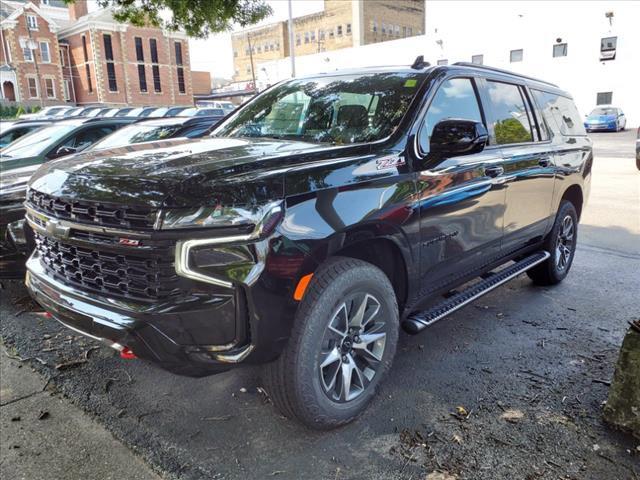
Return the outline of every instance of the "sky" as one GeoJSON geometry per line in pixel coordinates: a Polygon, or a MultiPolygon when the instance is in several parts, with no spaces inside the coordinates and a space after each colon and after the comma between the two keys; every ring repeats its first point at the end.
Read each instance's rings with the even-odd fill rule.
{"type": "MultiPolygon", "coordinates": [[[[230,32],[211,36],[205,40],[190,40],[191,57],[190,57],[192,70],[203,71],[210,71],[212,78],[222,77],[230,79],[234,73],[230,32]]],[[[294,17],[322,11],[324,4],[323,0],[293,0],[292,9],[294,17]]],[[[257,25],[267,24],[288,19],[288,0],[266,0],[273,10],[273,15],[257,25]]],[[[237,30],[242,29],[237,26],[237,30]]]]}

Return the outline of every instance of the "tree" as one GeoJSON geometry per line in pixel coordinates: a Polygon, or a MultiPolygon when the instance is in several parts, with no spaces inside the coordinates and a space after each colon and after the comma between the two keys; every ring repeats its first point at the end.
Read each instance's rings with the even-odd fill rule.
{"type": "MultiPolygon", "coordinates": [[[[172,30],[184,30],[190,37],[205,38],[211,34],[230,30],[234,22],[243,27],[254,24],[269,16],[272,12],[271,7],[262,0],[96,0],[100,8],[114,7],[114,18],[121,22],[126,22],[138,26],[151,25],[172,30]]],[[[87,0],[63,0],[68,4],[87,0]]]]}

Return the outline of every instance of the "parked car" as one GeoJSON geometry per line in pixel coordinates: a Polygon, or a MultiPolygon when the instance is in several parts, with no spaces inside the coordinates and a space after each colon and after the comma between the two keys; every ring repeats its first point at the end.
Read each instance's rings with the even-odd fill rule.
{"type": "Polygon", "coordinates": [[[224,110],[225,114],[229,113],[236,109],[236,105],[229,101],[221,101],[203,100],[199,100],[196,104],[197,107],[210,108],[218,108],[224,110]]]}
{"type": "Polygon", "coordinates": [[[602,106],[594,109],[587,117],[584,123],[584,126],[587,132],[596,131],[620,131],[625,129],[626,125],[626,118],[622,110],[618,108],[609,106],[602,106]]]}
{"type": "Polygon", "coordinates": [[[181,106],[177,107],[172,107],[167,110],[164,115],[166,117],[172,117],[177,116],[183,111],[191,107],[185,106],[181,106]]]}
{"type": "Polygon", "coordinates": [[[576,246],[579,218],[590,189],[592,146],[570,95],[550,83],[471,63],[432,67],[419,59],[410,67],[356,69],[288,80],[259,94],[215,128],[210,137],[157,149],[92,151],[42,166],[28,184],[27,219],[35,231],[36,250],[28,262],[27,286],[33,298],[62,323],[111,345],[128,358],[137,357],[184,375],[207,375],[245,364],[265,364],[265,380],[270,398],[284,414],[314,428],[329,428],[348,423],[364,410],[393,362],[401,324],[409,333],[416,333],[524,271],[539,285],[560,283],[570,270],[576,246]]]}
{"type": "Polygon", "coordinates": [[[214,117],[223,118],[226,114],[224,110],[219,108],[211,108],[191,107],[193,108],[188,108],[180,112],[177,116],[184,117],[203,116],[210,117],[214,117]]]}
{"type": "Polygon", "coordinates": [[[140,121],[116,131],[94,144],[90,149],[91,151],[116,148],[143,143],[152,142],[156,143],[165,140],[177,138],[196,138],[201,137],[208,133],[217,123],[217,119],[213,119],[209,117],[197,117],[189,118],[173,117],[140,121]]]}
{"type": "Polygon", "coordinates": [[[637,131],[636,146],[636,164],[638,169],[640,170],[640,126],[637,131]]]}
{"type": "Polygon", "coordinates": [[[3,124],[0,130],[0,150],[18,139],[31,132],[44,126],[47,126],[51,124],[51,120],[28,120],[24,121],[13,122],[10,126],[5,127],[3,124]]]}
{"type": "Polygon", "coordinates": [[[24,204],[27,181],[38,167],[42,163],[81,151],[115,130],[130,123],[129,119],[89,119],[63,120],[41,128],[17,140],[0,152],[0,277],[20,277],[24,272],[25,253],[30,249],[16,240],[15,233],[22,231],[22,221],[25,215],[24,204]]]}
{"type": "Polygon", "coordinates": [[[121,108],[116,112],[114,116],[117,117],[122,117],[127,116],[127,114],[133,110],[135,109],[132,107],[124,107],[126,108],[121,108]]]}
{"type": "Polygon", "coordinates": [[[73,107],[61,105],[57,105],[55,106],[48,106],[43,108],[37,112],[28,114],[24,114],[20,115],[20,120],[29,120],[42,119],[62,113],[72,108],[73,107]]]}

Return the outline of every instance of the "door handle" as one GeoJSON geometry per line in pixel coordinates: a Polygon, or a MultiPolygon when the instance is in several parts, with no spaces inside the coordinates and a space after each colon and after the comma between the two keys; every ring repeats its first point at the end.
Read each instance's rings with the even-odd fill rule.
{"type": "Polygon", "coordinates": [[[548,157],[544,158],[543,158],[538,161],[539,166],[543,167],[547,167],[551,165],[551,159],[548,157]]]}
{"type": "Polygon", "coordinates": [[[485,167],[485,175],[495,178],[503,174],[505,169],[501,166],[491,166],[489,167],[485,167]]]}

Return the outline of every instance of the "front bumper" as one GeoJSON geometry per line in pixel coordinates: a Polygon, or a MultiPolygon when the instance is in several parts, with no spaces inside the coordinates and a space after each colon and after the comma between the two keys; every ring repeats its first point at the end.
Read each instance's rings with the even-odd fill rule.
{"type": "Polygon", "coordinates": [[[605,122],[603,123],[585,123],[584,126],[587,131],[617,131],[617,122],[605,122]]]}
{"type": "Polygon", "coordinates": [[[240,312],[246,309],[238,297],[211,294],[198,298],[193,298],[188,302],[151,310],[144,310],[137,305],[93,295],[89,296],[46,275],[36,251],[27,262],[26,284],[31,296],[57,320],[71,329],[118,349],[128,346],[139,358],[148,360],[173,373],[189,376],[202,376],[222,372],[250,358],[255,345],[232,341],[225,344],[204,345],[197,343],[197,330],[191,327],[205,323],[223,334],[233,329],[235,338],[246,338],[246,332],[237,331],[237,327],[246,324],[246,319],[238,318],[240,312]]]}

